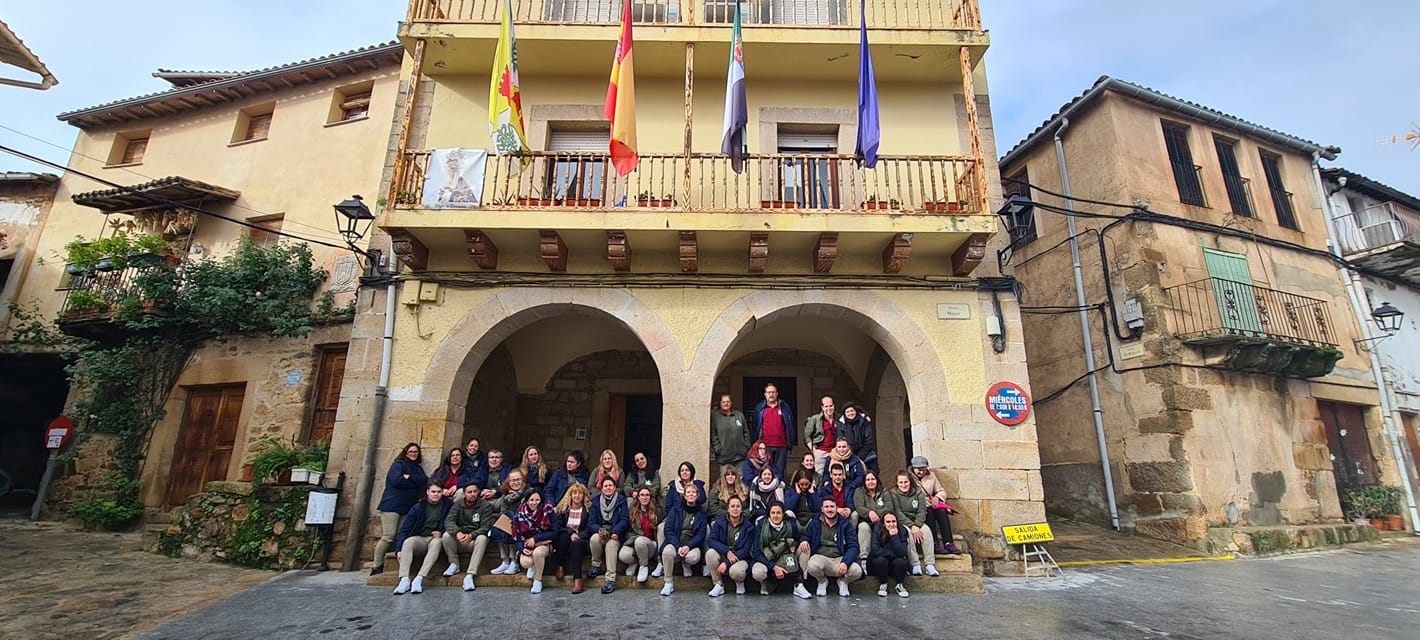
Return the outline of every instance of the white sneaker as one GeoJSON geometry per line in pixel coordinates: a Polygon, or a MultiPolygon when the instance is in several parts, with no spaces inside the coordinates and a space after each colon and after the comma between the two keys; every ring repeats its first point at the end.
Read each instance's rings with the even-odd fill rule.
{"type": "Polygon", "coordinates": [[[408,577],[402,577],[393,592],[396,595],[401,595],[409,592],[412,583],[408,577]]]}
{"type": "Polygon", "coordinates": [[[666,583],[661,590],[660,593],[661,596],[667,596],[671,595],[674,591],[674,586],[670,583],[666,583]]]}
{"type": "Polygon", "coordinates": [[[897,584],[895,590],[898,596],[902,598],[908,598],[909,594],[904,585],[902,584],[897,584]]]}
{"type": "Polygon", "coordinates": [[[424,578],[421,576],[416,576],[413,580],[409,590],[413,594],[417,594],[422,593],[423,589],[422,583],[424,578]]]}
{"type": "Polygon", "coordinates": [[[530,592],[533,594],[538,594],[542,592],[543,586],[542,581],[538,580],[533,582],[530,592]]]}
{"type": "Polygon", "coordinates": [[[535,567],[529,567],[526,572],[527,579],[532,580],[534,579],[534,573],[535,567]]]}
{"type": "Polygon", "coordinates": [[[507,559],[502,559],[499,565],[491,570],[490,573],[492,575],[503,575],[509,567],[509,563],[507,559]]]}
{"type": "Polygon", "coordinates": [[[938,569],[933,565],[928,565],[925,570],[926,576],[937,577],[940,575],[938,569]]]}
{"type": "Polygon", "coordinates": [[[636,574],[636,581],[639,583],[646,583],[648,576],[648,570],[646,566],[641,566],[636,574]]]}
{"type": "Polygon", "coordinates": [[[724,586],[716,584],[712,588],[708,594],[711,598],[722,596],[725,592],[724,586]]]}
{"type": "Polygon", "coordinates": [[[745,592],[745,587],[743,582],[736,582],[736,595],[744,595],[746,591],[745,592]]]}
{"type": "MultiPolygon", "coordinates": [[[[637,574],[637,565],[632,564],[627,566],[626,570],[625,575],[629,577],[637,574]]],[[[645,569],[643,566],[642,568],[643,572],[645,569]]]]}
{"type": "Polygon", "coordinates": [[[662,565],[658,564],[651,573],[649,576],[659,578],[664,575],[664,569],[662,565]]]}
{"type": "Polygon", "coordinates": [[[919,576],[923,575],[922,566],[913,566],[911,575],[915,576],[919,576]]]}
{"type": "Polygon", "coordinates": [[[762,583],[760,587],[760,592],[761,596],[767,596],[771,593],[769,588],[767,584],[762,583]]]}
{"type": "Polygon", "coordinates": [[[710,577],[710,573],[711,571],[708,563],[702,565],[702,569],[701,569],[703,577],[710,577]]]}
{"type": "Polygon", "coordinates": [[[821,598],[826,597],[827,593],[827,579],[820,579],[815,592],[816,596],[821,598]]]}
{"type": "Polygon", "coordinates": [[[692,577],[692,567],[690,564],[683,562],[682,567],[683,577],[692,577]]]}
{"type": "Polygon", "coordinates": [[[467,574],[464,578],[462,587],[464,591],[474,591],[476,588],[474,581],[474,576],[471,574],[467,574]]]}
{"type": "Polygon", "coordinates": [[[444,577],[451,577],[455,575],[459,572],[460,566],[456,563],[451,563],[447,568],[443,574],[444,577]]]}
{"type": "Polygon", "coordinates": [[[886,597],[887,595],[888,588],[886,584],[882,584],[878,587],[877,594],[880,597],[886,597]]]}
{"type": "Polygon", "coordinates": [[[801,582],[795,586],[793,593],[796,596],[802,599],[810,599],[813,597],[807,590],[801,582]]]}
{"type": "Polygon", "coordinates": [[[850,593],[848,583],[846,579],[840,578],[835,581],[837,582],[839,595],[842,597],[849,597],[850,593]]]}

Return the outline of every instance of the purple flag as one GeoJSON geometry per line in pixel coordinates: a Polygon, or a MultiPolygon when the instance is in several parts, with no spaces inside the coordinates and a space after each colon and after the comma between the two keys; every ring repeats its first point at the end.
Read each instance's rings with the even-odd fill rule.
{"type": "Polygon", "coordinates": [[[858,130],[855,153],[867,168],[875,168],[880,140],[879,105],[873,66],[867,38],[865,3],[860,1],[860,63],[858,93],[858,130]]]}

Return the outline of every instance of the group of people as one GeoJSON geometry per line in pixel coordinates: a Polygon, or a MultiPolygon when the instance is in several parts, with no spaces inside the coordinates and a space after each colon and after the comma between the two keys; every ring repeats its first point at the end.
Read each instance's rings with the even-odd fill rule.
{"type": "Polygon", "coordinates": [[[631,468],[621,469],[614,451],[604,450],[591,470],[582,451],[569,452],[562,467],[552,470],[537,447],[526,447],[516,467],[497,448],[485,452],[475,437],[464,448],[450,450],[434,473],[426,476],[418,443],[408,443],[389,469],[379,509],[383,529],[371,574],[379,573],[391,544],[397,553],[400,579],[394,594],[417,593],[441,556],[448,558],[447,578],[464,571],[463,590],[474,591],[478,572],[490,544],[496,547],[501,561],[491,574],[525,573],[538,594],[549,559],[558,578],[572,577],[573,594],[583,592],[586,580],[603,578],[602,594],[615,592],[618,566],[642,584],[652,577],[663,578],[662,596],[674,593],[676,564],[685,577],[698,571],[712,580],[711,598],[725,594],[727,576],[739,595],[752,577],[766,596],[781,583],[793,582],[796,597],[813,598],[804,582],[813,579],[818,597],[826,596],[829,581],[846,597],[849,583],[870,574],[878,580],[880,596],[887,596],[890,582],[898,596],[909,597],[903,582],[908,574],[936,576],[935,554],[955,554],[946,495],[923,456],[913,457],[910,467],[882,481],[877,470],[869,417],[850,403],[836,418],[832,398],[823,397],[820,411],[805,422],[804,437],[811,448],[786,484],[787,451],[793,447],[792,413],[771,384],[749,422],[724,395],[711,415],[711,449],[722,475],[707,485],[691,462],[682,462],[665,483],[644,452],[635,453],[631,468]]]}

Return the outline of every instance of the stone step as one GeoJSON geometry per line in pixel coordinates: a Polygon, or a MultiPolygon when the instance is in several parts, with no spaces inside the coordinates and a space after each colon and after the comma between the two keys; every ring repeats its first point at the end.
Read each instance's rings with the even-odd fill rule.
{"type": "Polygon", "coordinates": [[[144,525],[141,535],[142,548],[146,551],[152,553],[157,553],[159,549],[162,535],[168,531],[171,525],[167,524],[150,523],[144,525]]]}

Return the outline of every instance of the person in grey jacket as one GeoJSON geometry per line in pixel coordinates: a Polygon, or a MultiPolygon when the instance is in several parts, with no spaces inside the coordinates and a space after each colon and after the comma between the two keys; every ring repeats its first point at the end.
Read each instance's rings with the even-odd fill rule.
{"type": "Polygon", "coordinates": [[[730,394],[722,394],[719,399],[717,408],[712,410],[710,420],[710,433],[711,451],[718,465],[731,465],[738,466],[744,461],[751,443],[748,422],[740,411],[733,409],[732,400],[730,394]]]}
{"type": "Polygon", "coordinates": [[[471,482],[454,498],[445,519],[444,534],[441,539],[449,564],[443,575],[450,578],[459,572],[459,552],[470,551],[470,556],[463,584],[463,591],[475,591],[475,576],[485,554],[489,541],[489,533],[500,514],[499,505],[493,501],[482,499],[479,482],[471,482]]]}

